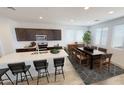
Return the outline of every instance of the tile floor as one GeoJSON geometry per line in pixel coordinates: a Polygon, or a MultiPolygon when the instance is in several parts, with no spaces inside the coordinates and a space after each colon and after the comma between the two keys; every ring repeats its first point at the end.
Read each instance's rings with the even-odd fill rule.
{"type": "MultiPolygon", "coordinates": [[[[46,77],[41,78],[39,82],[39,85],[84,85],[84,83],[78,74],[75,70],[72,65],[69,61],[67,57],[64,68],[65,76],[65,80],[64,80],[62,75],[60,74],[61,75],[57,75],[57,78],[55,82],[54,77],[54,73],[50,74],[49,81],[50,81],[48,84],[46,77]]],[[[35,76],[34,79],[35,80],[29,80],[29,84],[32,85],[36,85],[37,84],[37,80],[35,76]]],[[[21,85],[25,85],[26,84],[27,86],[27,82],[25,81],[21,83],[18,84],[21,85]]],[[[9,83],[4,83],[7,84],[11,84],[9,83]]]]}
{"type": "MultiPolygon", "coordinates": [[[[75,70],[72,65],[69,61],[68,58],[65,63],[64,69],[65,75],[65,81],[62,76],[63,75],[59,75],[57,76],[57,80],[55,83],[54,78],[54,73],[50,74],[50,78],[49,79],[50,83],[47,83],[47,79],[45,77],[40,79],[39,85],[84,85],[84,83],[78,74],[75,70]]],[[[124,83],[124,74],[120,75],[110,78],[106,80],[91,84],[94,85],[123,85],[124,83]]],[[[29,80],[30,85],[36,85],[37,80],[35,76],[34,79],[35,80],[29,80]]],[[[123,68],[124,68],[123,64],[121,62],[120,64],[118,63],[117,65],[123,68]]],[[[27,85],[26,81],[22,82],[24,83],[19,83],[19,85],[27,85]]],[[[8,85],[11,83],[5,83],[3,84],[8,84],[8,85]]]]}

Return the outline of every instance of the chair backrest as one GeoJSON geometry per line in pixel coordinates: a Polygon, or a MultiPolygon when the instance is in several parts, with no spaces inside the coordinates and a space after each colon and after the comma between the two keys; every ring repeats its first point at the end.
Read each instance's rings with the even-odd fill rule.
{"type": "Polygon", "coordinates": [[[107,53],[107,49],[99,47],[98,50],[103,52],[107,53]]]}
{"type": "Polygon", "coordinates": [[[18,63],[8,64],[9,69],[11,70],[14,75],[14,72],[18,70],[23,71],[24,71],[25,67],[25,63],[23,62],[18,63]]]}
{"type": "Polygon", "coordinates": [[[86,54],[77,48],[75,48],[75,51],[77,55],[87,56],[86,55],[86,54]]]}
{"type": "Polygon", "coordinates": [[[54,66],[56,67],[60,66],[63,67],[64,65],[64,58],[63,57],[61,58],[55,58],[54,61],[54,66]]]}
{"type": "Polygon", "coordinates": [[[47,60],[40,60],[36,61],[33,61],[33,63],[35,67],[36,70],[39,70],[39,68],[46,69],[48,65],[47,60]]]}
{"type": "Polygon", "coordinates": [[[102,60],[104,60],[108,62],[110,62],[112,57],[112,53],[108,53],[106,54],[105,54],[101,56],[102,60]]]}

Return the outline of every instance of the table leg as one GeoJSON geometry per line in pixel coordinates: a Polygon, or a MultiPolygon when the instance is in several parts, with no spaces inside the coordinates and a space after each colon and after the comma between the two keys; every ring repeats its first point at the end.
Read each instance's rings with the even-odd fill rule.
{"type": "Polygon", "coordinates": [[[91,71],[93,68],[93,56],[91,56],[90,67],[91,71]]]}

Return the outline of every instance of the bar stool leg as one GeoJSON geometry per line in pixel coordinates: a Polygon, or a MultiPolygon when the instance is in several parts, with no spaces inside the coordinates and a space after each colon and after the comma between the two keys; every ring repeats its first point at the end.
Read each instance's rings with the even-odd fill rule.
{"type": "Polygon", "coordinates": [[[63,70],[63,66],[62,68],[62,72],[64,80],[65,80],[64,71],[63,70]]]}
{"type": "Polygon", "coordinates": [[[48,83],[49,83],[48,74],[48,72],[46,68],[45,71],[48,83]]]}
{"type": "Polygon", "coordinates": [[[16,86],[18,83],[18,74],[16,74],[16,86]]]}
{"type": "Polygon", "coordinates": [[[39,78],[40,74],[38,70],[37,82],[37,86],[39,83],[39,78]]]}
{"type": "Polygon", "coordinates": [[[25,74],[26,79],[28,86],[29,84],[28,79],[25,71],[24,75],[25,74]]]}
{"type": "Polygon", "coordinates": [[[2,79],[0,77],[0,81],[2,85],[4,85],[2,79]]]}
{"type": "Polygon", "coordinates": [[[48,73],[48,69],[47,72],[48,76],[50,76],[49,71],[48,73]]]}
{"type": "Polygon", "coordinates": [[[57,75],[56,71],[57,73],[57,68],[55,68],[55,82],[56,80],[56,73],[57,75]]]}
{"type": "Polygon", "coordinates": [[[14,85],[14,84],[10,78],[7,73],[5,73],[6,75],[13,85],[14,85]]]}
{"type": "Polygon", "coordinates": [[[23,81],[22,78],[22,73],[20,73],[21,79],[21,83],[23,81]]]}
{"type": "Polygon", "coordinates": [[[33,78],[29,70],[28,71],[28,72],[32,80],[33,80],[33,78]]]}

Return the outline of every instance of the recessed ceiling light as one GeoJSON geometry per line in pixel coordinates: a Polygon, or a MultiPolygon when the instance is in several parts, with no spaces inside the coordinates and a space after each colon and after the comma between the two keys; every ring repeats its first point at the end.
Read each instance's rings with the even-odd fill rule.
{"type": "Polygon", "coordinates": [[[40,17],[40,19],[43,19],[43,17],[40,17]]]}
{"type": "Polygon", "coordinates": [[[114,13],[114,11],[110,11],[107,13],[112,14],[114,13]]]}
{"type": "Polygon", "coordinates": [[[84,10],[88,10],[90,8],[88,7],[84,7],[84,10]]]}

